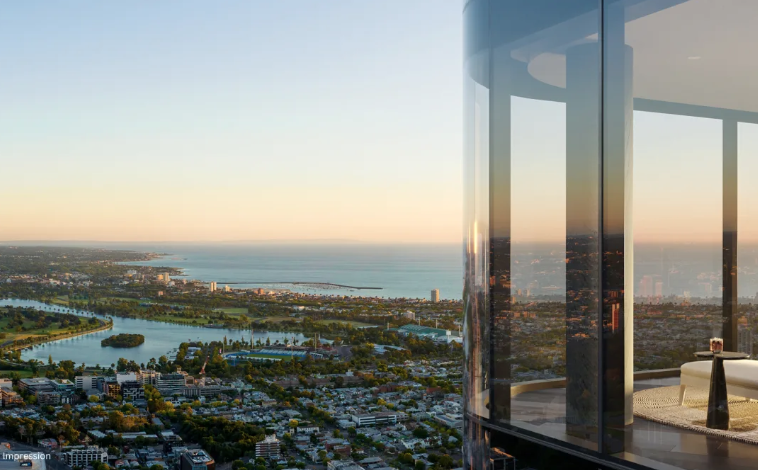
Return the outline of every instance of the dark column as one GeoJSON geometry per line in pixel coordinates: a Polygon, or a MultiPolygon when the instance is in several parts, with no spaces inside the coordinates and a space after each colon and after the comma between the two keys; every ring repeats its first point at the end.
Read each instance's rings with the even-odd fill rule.
{"type": "Polygon", "coordinates": [[[600,452],[617,453],[624,450],[625,426],[632,422],[633,389],[633,244],[631,227],[633,98],[632,79],[633,54],[631,48],[625,44],[625,23],[623,2],[606,4],[603,21],[603,116],[602,225],[601,249],[602,253],[602,314],[598,331],[600,336],[599,379],[601,419],[600,424],[600,452]]]}
{"type": "Polygon", "coordinates": [[[597,42],[573,47],[566,52],[566,267],[566,426],[567,434],[597,443],[598,427],[598,341],[597,327],[599,316],[599,235],[600,101],[600,49],[597,42]]]}
{"type": "Polygon", "coordinates": [[[738,343],[737,310],[738,304],[737,277],[737,243],[738,175],[738,129],[736,121],[726,120],[723,123],[723,264],[723,312],[723,328],[724,350],[729,351],[737,351],[738,343]]]}
{"type": "Polygon", "coordinates": [[[491,359],[491,377],[490,416],[493,421],[509,421],[511,414],[511,251],[510,247],[511,217],[511,97],[508,77],[511,63],[508,49],[497,49],[492,51],[491,70],[490,113],[490,263],[490,279],[491,359]]]}

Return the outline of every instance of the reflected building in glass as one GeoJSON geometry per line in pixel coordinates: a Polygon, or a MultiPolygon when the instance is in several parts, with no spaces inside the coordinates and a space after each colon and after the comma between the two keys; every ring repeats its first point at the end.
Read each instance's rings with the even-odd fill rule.
{"type": "Polygon", "coordinates": [[[690,398],[679,403],[682,365],[696,362],[695,352],[707,350],[711,336],[723,337],[725,350],[751,353],[758,323],[758,189],[749,178],[758,171],[758,59],[754,49],[758,41],[758,2],[731,0],[465,0],[463,7],[464,37],[464,200],[465,468],[490,468],[503,450],[535,468],[751,468],[758,459],[758,438],[744,437],[758,429],[758,405],[738,412],[754,425],[734,422],[729,435],[704,428],[709,389],[692,389],[690,398]]]}

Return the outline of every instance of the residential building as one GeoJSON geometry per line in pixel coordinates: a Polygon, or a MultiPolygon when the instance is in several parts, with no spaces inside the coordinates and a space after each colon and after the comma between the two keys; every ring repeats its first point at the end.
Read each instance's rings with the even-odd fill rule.
{"type": "Polygon", "coordinates": [[[107,462],[107,450],[99,447],[95,445],[96,446],[77,446],[65,447],[62,449],[61,458],[66,464],[72,467],[84,467],[94,462],[107,462]]]}
{"type": "Polygon", "coordinates": [[[156,379],[156,387],[163,395],[181,394],[186,384],[186,380],[187,374],[183,372],[174,372],[176,373],[162,374],[156,379]]]}
{"type": "Polygon", "coordinates": [[[131,382],[138,381],[138,373],[134,372],[129,372],[131,373],[117,373],[116,376],[116,382],[120,385],[125,382],[131,382]]]}
{"type": "Polygon", "coordinates": [[[96,376],[75,376],[75,388],[78,390],[85,390],[85,391],[98,389],[98,382],[103,378],[96,376]]]}
{"type": "Polygon", "coordinates": [[[144,387],[140,381],[135,380],[133,381],[125,381],[120,384],[120,391],[123,399],[132,401],[139,399],[145,399],[145,394],[144,387]]]}
{"type": "Polygon", "coordinates": [[[118,398],[121,394],[121,388],[117,381],[116,377],[106,377],[100,384],[102,387],[102,392],[106,395],[113,398],[118,398]]]}
{"type": "Polygon", "coordinates": [[[351,445],[347,444],[342,444],[344,445],[336,445],[331,449],[334,454],[338,454],[343,458],[349,458],[351,455],[352,449],[351,445]]]}
{"type": "Polygon", "coordinates": [[[157,380],[162,374],[153,370],[141,370],[138,376],[138,380],[144,385],[151,385],[155,386],[157,384],[157,380]]]}
{"type": "Polygon", "coordinates": [[[205,451],[201,449],[191,449],[181,454],[179,470],[215,470],[216,465],[214,459],[205,451]]]}
{"type": "Polygon", "coordinates": [[[309,425],[303,426],[301,425],[297,427],[296,432],[298,433],[305,434],[309,434],[318,433],[319,431],[319,427],[317,426],[309,425]]]}
{"type": "Polygon", "coordinates": [[[751,325],[747,324],[748,325],[738,325],[738,346],[737,351],[745,353],[751,355],[753,354],[753,331],[751,325]]]}
{"type": "Polygon", "coordinates": [[[52,381],[53,390],[58,393],[64,396],[69,396],[74,394],[76,390],[76,384],[66,379],[60,379],[52,381]]]}
{"type": "Polygon", "coordinates": [[[352,415],[352,420],[355,424],[356,427],[369,426],[388,424],[395,424],[398,422],[399,418],[397,413],[387,412],[379,412],[381,413],[352,415]]]}
{"type": "Polygon", "coordinates": [[[280,441],[276,437],[276,435],[267,435],[265,439],[256,443],[256,449],[255,453],[256,457],[260,457],[270,459],[279,458],[280,454],[280,441]]]}
{"type": "Polygon", "coordinates": [[[14,391],[3,388],[0,391],[0,397],[2,400],[2,406],[6,407],[14,405],[24,405],[24,400],[20,395],[14,391]]]}
{"type": "Polygon", "coordinates": [[[176,434],[171,430],[164,430],[159,432],[159,437],[161,441],[165,442],[174,443],[181,442],[182,440],[180,436],[176,434]]]}
{"type": "Polygon", "coordinates": [[[440,300],[440,293],[439,289],[433,289],[431,292],[431,302],[438,303],[440,300]]]}
{"type": "Polygon", "coordinates": [[[63,402],[62,398],[62,394],[57,392],[37,392],[36,395],[37,399],[37,403],[42,406],[49,405],[57,406],[63,402]]]}
{"type": "Polygon", "coordinates": [[[434,416],[435,421],[448,427],[462,430],[463,426],[463,414],[448,413],[443,414],[439,414],[434,416]]]}
{"type": "Polygon", "coordinates": [[[19,379],[18,383],[18,388],[22,391],[26,391],[30,393],[45,392],[50,392],[54,391],[54,386],[52,380],[45,378],[40,377],[36,378],[19,379]]]}
{"type": "Polygon", "coordinates": [[[351,460],[330,460],[327,465],[327,470],[366,470],[362,466],[351,460]]]}

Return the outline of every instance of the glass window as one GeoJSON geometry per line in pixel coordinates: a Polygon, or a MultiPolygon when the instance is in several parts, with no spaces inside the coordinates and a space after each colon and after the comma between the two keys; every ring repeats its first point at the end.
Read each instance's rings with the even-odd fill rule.
{"type": "Polygon", "coordinates": [[[494,2],[473,0],[464,3],[466,71],[464,77],[466,200],[466,360],[467,414],[489,425],[515,427],[593,450],[597,448],[598,418],[599,233],[600,105],[600,50],[598,42],[600,15],[597,1],[494,2]],[[478,178],[483,168],[488,178],[478,178]]]}
{"type": "Polygon", "coordinates": [[[626,460],[650,467],[699,468],[742,468],[758,458],[758,405],[743,398],[751,393],[733,384],[753,374],[734,372],[752,364],[736,360],[725,363],[727,392],[737,398],[710,408],[712,417],[733,408],[729,431],[708,417],[712,363],[694,354],[709,350],[711,337],[722,338],[725,350],[752,354],[758,307],[758,213],[754,208],[758,192],[752,182],[758,163],[758,56],[753,49],[758,40],[758,3],[738,0],[496,1],[472,0],[465,2],[466,46],[465,124],[467,181],[466,217],[468,384],[479,400],[467,409],[498,443],[501,434],[557,439],[561,446],[619,464],[626,460]]]}
{"type": "Polygon", "coordinates": [[[758,124],[742,122],[738,124],[738,171],[737,175],[738,221],[737,277],[739,305],[737,350],[754,356],[754,340],[758,318],[758,203],[758,187],[754,183],[754,175],[758,175],[758,124]]]}

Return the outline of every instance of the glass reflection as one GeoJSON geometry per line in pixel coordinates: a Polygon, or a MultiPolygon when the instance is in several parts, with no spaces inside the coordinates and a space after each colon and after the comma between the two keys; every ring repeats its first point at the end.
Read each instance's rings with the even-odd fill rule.
{"type": "Polygon", "coordinates": [[[753,176],[758,173],[758,124],[748,123],[738,123],[737,182],[736,186],[738,215],[737,260],[737,289],[734,297],[738,298],[737,325],[737,351],[754,355],[754,340],[758,317],[758,204],[753,203],[758,200],[758,189],[753,181],[753,176]]]}
{"type": "Polygon", "coordinates": [[[728,468],[734,453],[758,458],[758,446],[695,430],[698,422],[676,425],[635,416],[643,391],[655,390],[664,395],[679,391],[680,367],[695,360],[694,352],[707,349],[710,336],[724,337],[726,349],[752,353],[758,295],[758,217],[753,209],[756,194],[751,181],[758,150],[758,90],[751,83],[758,70],[758,57],[751,48],[758,40],[752,19],[758,17],[758,3],[735,0],[684,0],[502,1],[472,0],[465,2],[466,256],[466,378],[469,424],[485,427],[496,442],[500,433],[543,439],[620,464],[629,459],[651,467],[657,462],[679,468],[728,468]]]}

